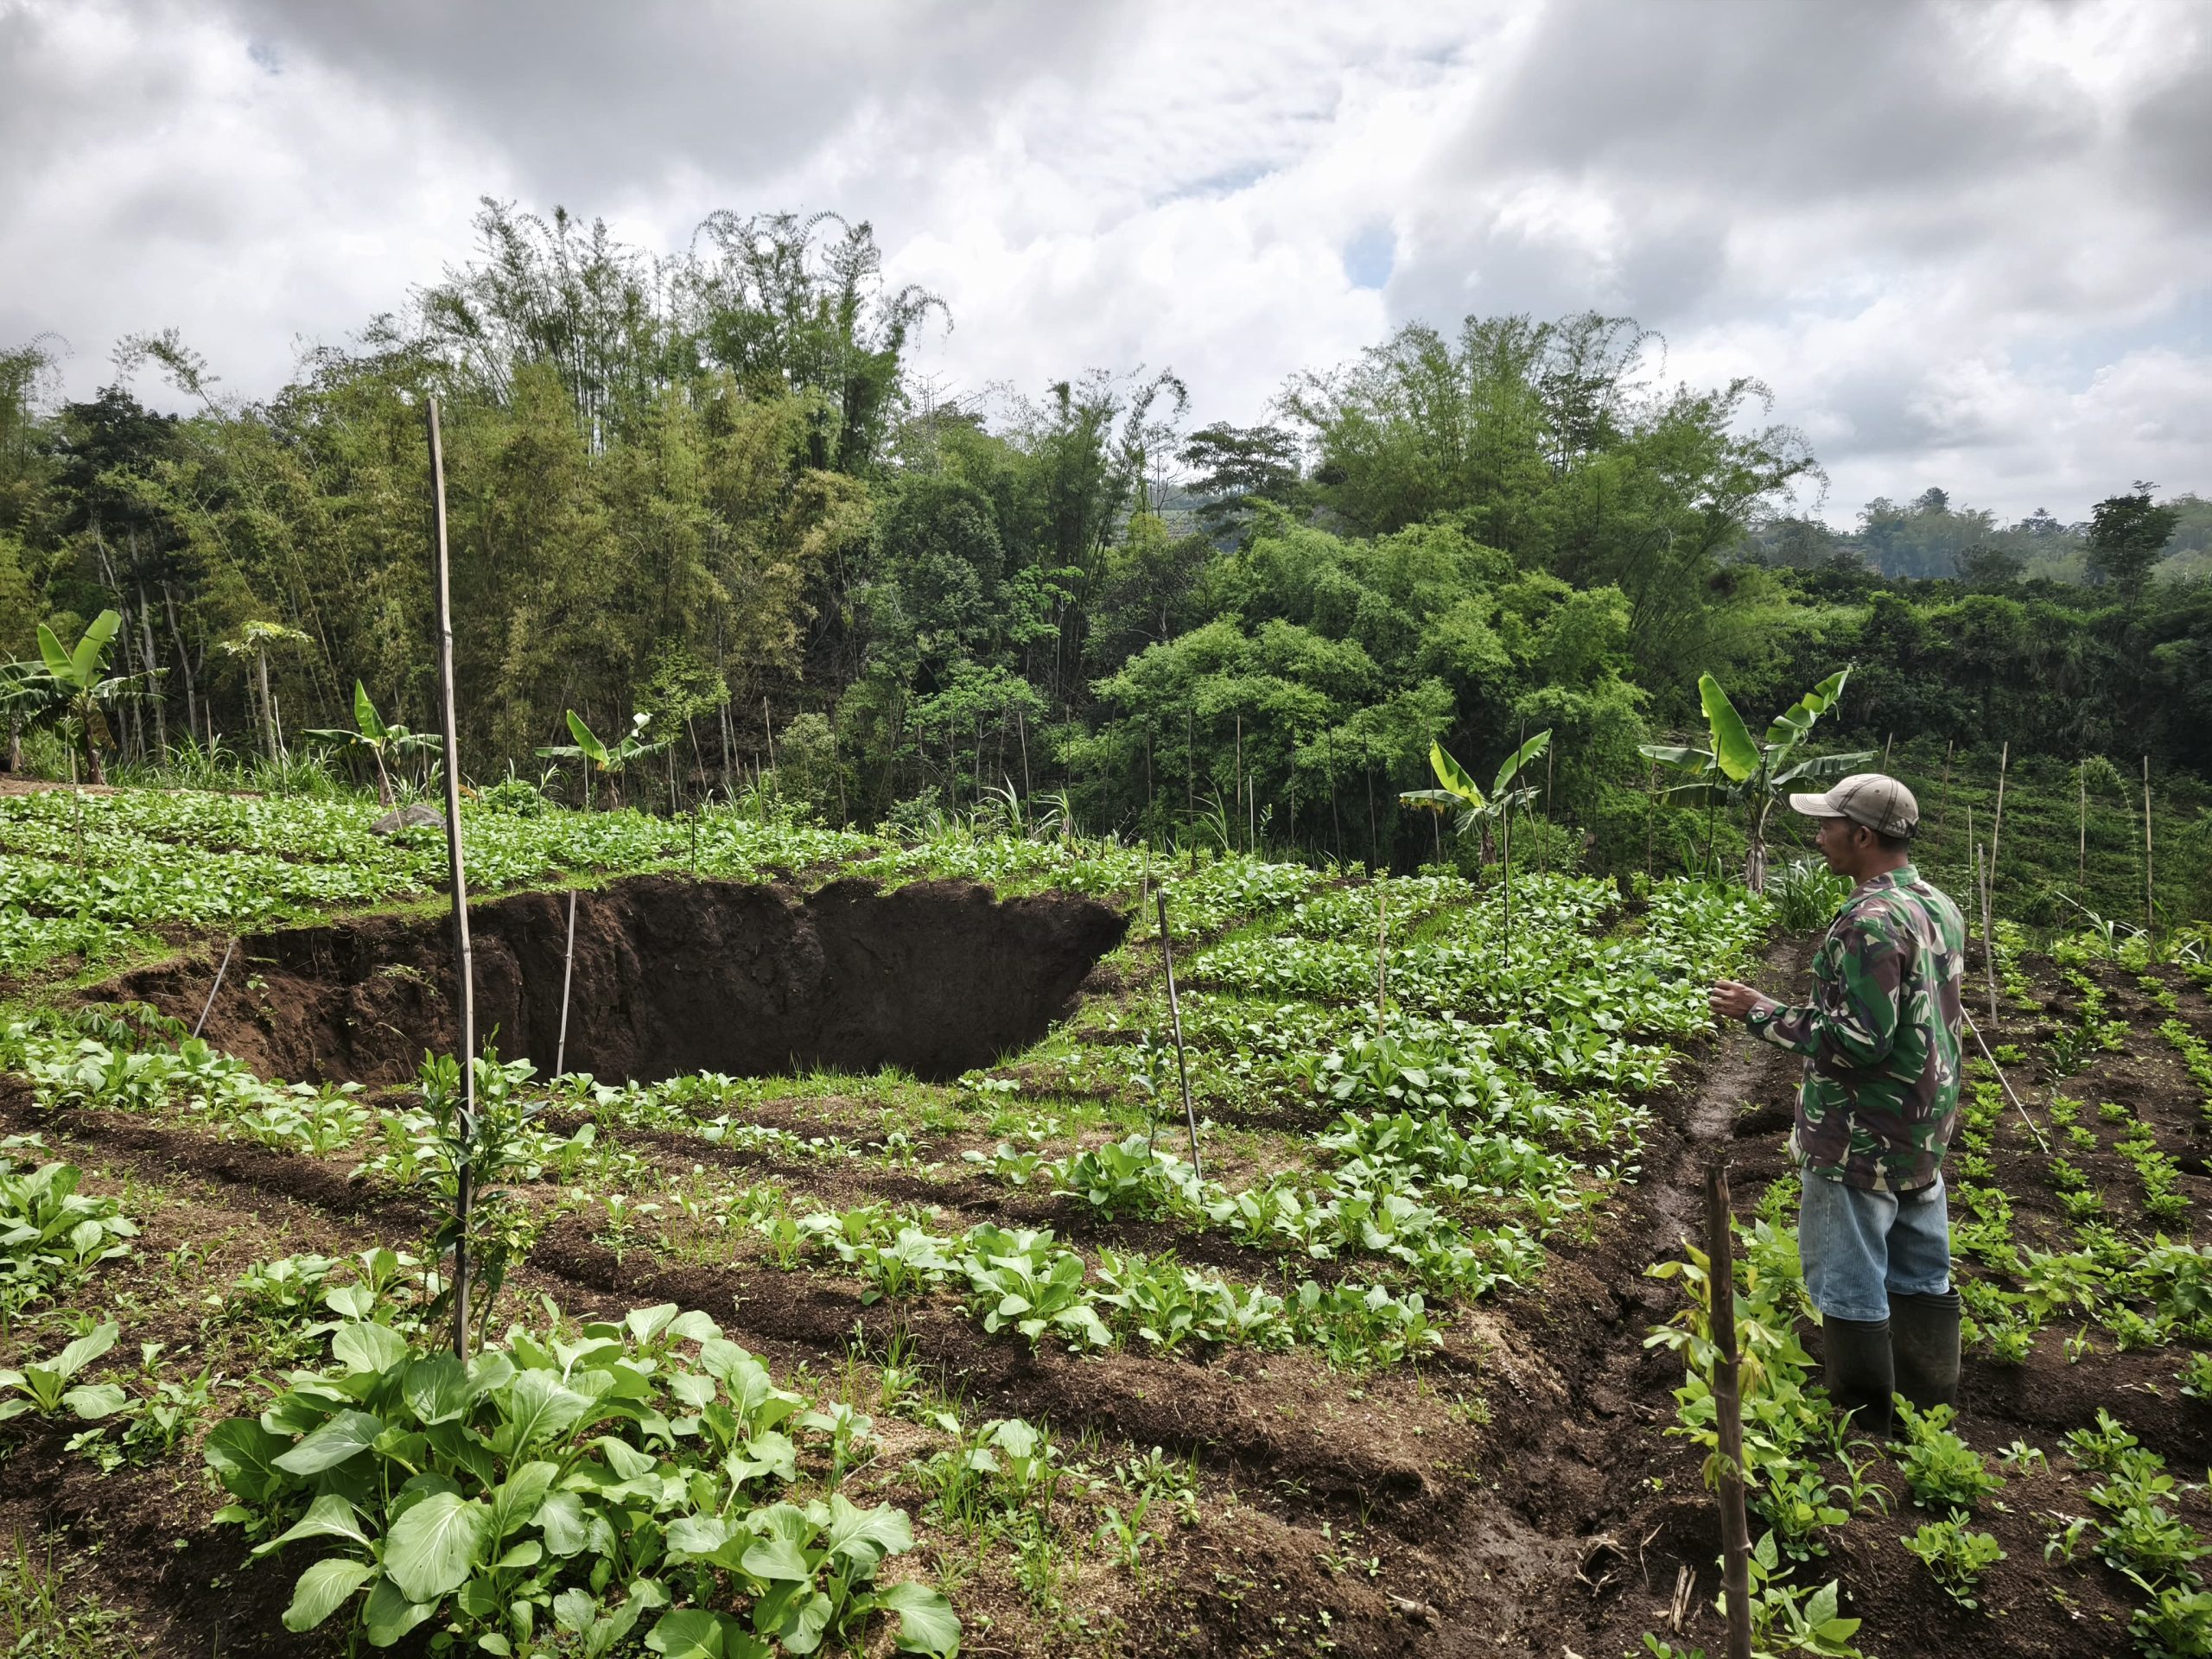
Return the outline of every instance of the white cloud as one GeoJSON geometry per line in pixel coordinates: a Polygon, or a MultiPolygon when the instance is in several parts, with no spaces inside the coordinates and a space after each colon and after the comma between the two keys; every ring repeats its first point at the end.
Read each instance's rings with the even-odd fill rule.
{"type": "Polygon", "coordinates": [[[1031,392],[1089,365],[1173,367],[1191,386],[1197,418],[1259,419],[1287,375],[1335,365],[1414,317],[1450,328],[1469,310],[1630,314],[1667,335],[1669,376],[1704,382],[1752,372],[1774,387],[1777,416],[1807,429],[1833,477],[1828,516],[1933,483],[2010,516],[2044,505],[2069,518],[2137,475],[2206,489],[2205,316],[2212,245],[2203,159],[2212,149],[2212,29],[2196,0],[2021,0],[1896,7],[1622,7],[1605,0],[1352,7],[1130,0],[1081,7],[837,0],[804,8],[493,3],[329,7],[291,0],[0,0],[0,137],[15,162],[0,181],[0,343],[54,330],[70,340],[69,391],[91,391],[118,334],[175,324],[246,394],[280,385],[298,339],[339,340],[466,251],[477,195],[602,214],[624,235],[669,247],[711,209],[830,208],[875,223],[893,276],[942,293],[957,327],[920,348],[923,368],[969,391],[1001,379],[1031,392]]]}

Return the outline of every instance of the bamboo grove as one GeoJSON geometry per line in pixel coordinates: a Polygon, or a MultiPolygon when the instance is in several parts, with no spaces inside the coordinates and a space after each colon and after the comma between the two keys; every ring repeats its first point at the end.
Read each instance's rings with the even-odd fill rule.
{"type": "MultiPolygon", "coordinates": [[[[1346,365],[1309,365],[1286,384],[1271,426],[1211,424],[1173,372],[1152,366],[955,393],[914,371],[917,343],[958,322],[934,295],[887,284],[870,228],[830,217],[713,215],[670,257],[620,245],[598,223],[485,203],[477,251],[337,346],[305,351],[292,382],[264,401],[242,400],[174,333],[122,341],[112,384],[86,402],[55,395],[59,342],[36,340],[0,359],[0,658],[35,659],[41,621],[65,645],[113,610],[112,673],[139,689],[105,711],[108,757],[139,772],[298,764],[310,732],[355,732],[361,699],[399,732],[432,724],[422,400],[445,407],[463,757],[479,787],[513,776],[583,797],[575,730],[635,737],[634,804],[741,792],[765,772],[830,821],[866,824],[1001,803],[1108,829],[1412,865],[1434,851],[1435,822],[1398,798],[1427,785],[1433,744],[1485,777],[1538,731],[1552,732],[1531,854],[1618,868],[1652,859],[1651,771],[1639,749],[1698,729],[1698,674],[1713,672],[1747,708],[1775,709],[1848,664],[1851,690],[1826,728],[1835,747],[2012,753],[2069,766],[2108,754],[2131,777],[2144,756],[2190,800],[2212,760],[2212,594],[2201,575],[2212,507],[2139,483],[2073,527],[2043,515],[2008,528],[1930,491],[1906,505],[1876,501],[1847,537],[1803,515],[1825,483],[1805,437],[1769,420],[1761,384],[1670,385],[1662,342],[1624,319],[1469,318],[1453,333],[1411,324],[1346,365]]],[[[10,763],[49,772],[70,764],[58,731],[18,715],[10,763]]],[[[388,785],[381,757],[354,747],[359,782],[388,785]]]]}

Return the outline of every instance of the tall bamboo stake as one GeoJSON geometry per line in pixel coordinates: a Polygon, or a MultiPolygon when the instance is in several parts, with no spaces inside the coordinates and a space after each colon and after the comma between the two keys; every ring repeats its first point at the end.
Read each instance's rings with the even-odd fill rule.
{"type": "Polygon", "coordinates": [[[1503,803],[1503,831],[1500,859],[1503,890],[1503,944],[1505,956],[1510,968],[1512,957],[1511,874],[1510,849],[1512,815],[1510,804],[1511,793],[1510,788],[1505,793],[1503,803]]]}
{"type": "Polygon", "coordinates": [[[1999,844],[2000,837],[2009,758],[2009,739],[2000,748],[2000,766],[1991,838],[1988,847],[1988,876],[1993,887],[1998,868],[1999,844]]]}
{"type": "Polygon", "coordinates": [[[1379,1041],[1385,1034],[1385,1001],[1387,985],[1387,891],[1379,882],[1376,887],[1378,929],[1377,942],[1377,986],[1376,1003],[1376,1035],[1379,1041]]]}
{"type": "MultiPolygon", "coordinates": [[[[1242,723],[1240,712],[1236,717],[1236,737],[1233,779],[1233,796],[1242,791],[1243,785],[1243,769],[1242,764],[1242,723]]],[[[1240,800],[1232,799],[1232,813],[1242,804],[1240,800]]],[[[1231,833],[1233,837],[1233,817],[1231,833]]]]}
{"type": "Polygon", "coordinates": [[[2152,798],[2149,763],[2147,754],[2143,759],[2144,797],[2145,804],[2144,816],[2146,939],[2155,959],[2156,944],[2152,853],[2152,798]]]}
{"type": "MultiPolygon", "coordinates": [[[[563,977],[556,1048],[556,1077],[565,1074],[565,1043],[570,1004],[577,899],[576,890],[572,887],[569,893],[563,977]]],[[[696,817],[694,822],[695,849],[694,862],[696,874],[696,817]]]]}
{"type": "Polygon", "coordinates": [[[1166,891],[1164,887],[1154,893],[1176,1054],[1181,1096],[1186,1116],[1194,1178],[1204,1179],[1196,1134],[1195,1116],[1187,1069],[1184,1037],[1179,1017],[1179,1003],[1174,978],[1166,902],[1166,891]]]}
{"type": "Polygon", "coordinates": [[[1944,817],[1948,800],[1948,782],[1955,740],[1947,741],[1946,754],[1942,772],[1936,828],[1936,841],[1938,847],[1942,844],[1944,817]]]}
{"type": "Polygon", "coordinates": [[[460,1070],[463,1096],[458,1124],[456,1217],[454,1262],[455,1353],[465,1362],[468,1356],[468,1233],[473,1211],[473,1145],[476,1111],[473,954],[468,922],[461,834],[447,512],[437,399],[427,399],[428,435],[433,495],[433,582],[443,755],[450,893],[454,931],[460,1070]]]}
{"type": "Polygon", "coordinates": [[[1982,976],[1988,983],[1988,1025],[1993,1032],[1998,1027],[1998,935],[1988,919],[1988,873],[1982,866],[1982,842],[1974,842],[1974,883],[1982,895],[1982,976]]]}
{"type": "Polygon", "coordinates": [[[1540,848],[1540,868],[1548,871],[1548,836],[1552,827],[1553,751],[1548,747],[1546,752],[1547,772],[1544,802],[1544,823],[1547,833],[1545,847],[1540,848]]]}
{"type": "Polygon", "coordinates": [[[1891,753],[1894,739],[1894,733],[1886,734],[1881,770],[1885,775],[1889,773],[1891,753]]]}
{"type": "Polygon", "coordinates": [[[1648,880],[1653,870],[1653,843],[1656,827],[1656,760],[1648,763],[1647,783],[1647,827],[1645,873],[1648,880]]]}
{"type": "Polygon", "coordinates": [[[1738,1346],[1735,1318],[1730,1197],[1725,1159],[1716,1158],[1706,1166],[1706,1195],[1710,1332],[1715,1351],[1711,1381],[1719,1456],[1719,1496],[1724,1550],[1723,1576],[1729,1659],[1750,1659],[1751,1632],[1749,1575],[1750,1548],[1745,1508],[1738,1346]]]}
{"type": "Polygon", "coordinates": [[[2085,883],[2086,859],[2086,771],[2084,763],[2077,762],[2078,821],[2077,851],[2077,899],[2085,904],[2087,899],[2085,883]]]}

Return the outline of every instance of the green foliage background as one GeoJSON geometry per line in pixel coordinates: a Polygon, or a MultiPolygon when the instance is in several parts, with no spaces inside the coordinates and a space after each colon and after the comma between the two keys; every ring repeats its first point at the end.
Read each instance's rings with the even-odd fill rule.
{"type": "Polygon", "coordinates": [[[443,403],[466,771],[487,782],[564,739],[568,708],[605,732],[652,713],[671,798],[744,785],[765,766],[832,821],[973,807],[991,790],[1064,793],[1084,828],[1214,838],[1406,866],[1439,850],[1433,826],[1398,810],[1397,791],[1422,786],[1432,740],[1484,776],[1530,731],[1554,730],[1541,855],[1668,870],[1706,855],[1700,816],[1649,806],[1638,742],[1696,730],[1695,677],[1712,671],[1756,723],[1845,664],[1855,670],[1823,743],[1897,749],[1932,813],[1944,748],[1956,755],[1947,861],[2004,741],[2015,765],[1999,890],[2019,904],[2074,881],[2073,764],[2108,754],[2138,793],[2093,801],[2088,903],[2139,914],[2139,764],[2150,756],[2176,907],[2205,908],[2202,779],[2212,767],[2212,594],[2202,575],[2212,506],[2120,490],[2082,526],[2038,514],[2010,527],[1936,492],[1870,504],[1849,537],[1800,515],[1821,475],[1803,435],[1768,422],[1761,385],[1663,385],[1653,337],[1621,318],[1470,318],[1454,333],[1411,325],[1351,362],[1294,379],[1272,427],[1191,426],[1189,393],[1172,374],[1075,372],[1041,391],[950,401],[908,372],[916,333],[947,323],[933,296],[887,286],[868,226],[718,213],[675,258],[620,245],[598,224],[485,204],[480,251],[259,404],[239,400],[173,334],[124,341],[118,383],[86,403],[59,402],[36,346],[0,356],[0,654],[25,655],[41,618],[66,634],[109,605],[125,615],[117,671],[164,670],[162,696],[121,721],[119,760],[149,764],[190,735],[249,751],[264,740],[248,663],[219,649],[252,621],[296,627],[308,643],[270,653],[276,718],[286,733],[344,723],[357,677],[391,720],[432,726],[423,400],[443,403]],[[146,368],[164,375],[188,412],[153,413],[127,387],[146,368]]]}

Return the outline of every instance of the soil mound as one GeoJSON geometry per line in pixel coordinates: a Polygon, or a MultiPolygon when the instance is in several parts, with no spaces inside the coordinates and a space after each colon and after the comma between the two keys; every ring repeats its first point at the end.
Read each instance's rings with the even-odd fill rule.
{"type": "MultiPolygon", "coordinates": [[[[963,882],[924,882],[883,893],[872,882],[843,880],[804,896],[779,887],[643,875],[579,894],[565,1065],[606,1078],[657,1079],[701,1071],[759,1076],[820,1065],[863,1071],[892,1064],[939,1082],[1031,1045],[1065,1013],[1095,963],[1122,940],[1128,919],[1101,903],[1065,894],[996,899],[987,887],[963,882]]],[[[390,1084],[411,1080],[426,1047],[449,1052],[455,1040],[450,925],[442,919],[380,917],[245,937],[208,1018],[205,1036],[267,1076],[390,1084]]],[[[478,1031],[506,1058],[526,1057],[550,1071],[559,1036],[567,894],[540,891],[470,905],[478,1031]]],[[[198,1016],[213,975],[206,963],[177,961],[123,976],[101,994],[143,1000],[188,1022],[198,1016]]]]}

